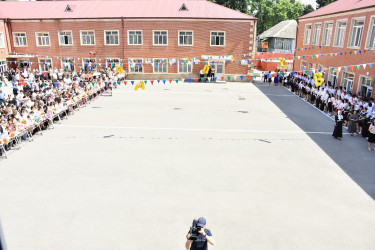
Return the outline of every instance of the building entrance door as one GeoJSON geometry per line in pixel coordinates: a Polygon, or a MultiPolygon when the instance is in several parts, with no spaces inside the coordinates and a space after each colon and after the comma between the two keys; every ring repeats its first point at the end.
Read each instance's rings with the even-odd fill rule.
{"type": "Polygon", "coordinates": [[[224,69],[225,65],[224,62],[218,62],[220,63],[216,63],[215,66],[215,77],[217,77],[217,80],[221,80],[221,77],[225,76],[224,75],[224,69]]]}

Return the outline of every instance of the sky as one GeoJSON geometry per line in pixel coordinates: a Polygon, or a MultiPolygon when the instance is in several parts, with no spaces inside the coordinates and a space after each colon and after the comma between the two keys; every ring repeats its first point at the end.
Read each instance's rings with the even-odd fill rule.
{"type": "Polygon", "coordinates": [[[298,0],[301,2],[305,4],[311,4],[315,9],[316,7],[316,0],[298,0]]]}

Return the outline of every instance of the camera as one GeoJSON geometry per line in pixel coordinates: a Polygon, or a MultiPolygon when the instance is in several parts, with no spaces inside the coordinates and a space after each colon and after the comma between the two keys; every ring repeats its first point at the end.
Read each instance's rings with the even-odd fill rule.
{"type": "Polygon", "coordinates": [[[202,227],[198,226],[197,223],[198,225],[198,220],[194,219],[192,223],[192,227],[191,225],[189,232],[190,235],[189,240],[195,240],[197,239],[199,234],[200,234],[199,231],[200,231],[202,227]]]}

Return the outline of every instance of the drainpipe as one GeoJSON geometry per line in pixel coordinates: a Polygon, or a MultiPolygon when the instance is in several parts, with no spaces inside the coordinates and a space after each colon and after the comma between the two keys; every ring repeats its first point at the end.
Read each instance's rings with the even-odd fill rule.
{"type": "MultiPolygon", "coordinates": [[[[297,50],[296,50],[298,42],[298,31],[299,23],[299,19],[295,20],[297,21],[296,38],[295,45],[294,53],[294,57],[296,57],[296,54],[297,50]]],[[[293,60],[293,71],[295,71],[295,60],[293,60]]]]}
{"type": "Polygon", "coordinates": [[[4,21],[4,28],[5,34],[4,34],[6,39],[7,47],[9,51],[7,52],[11,52],[13,51],[12,44],[13,44],[12,41],[12,32],[10,20],[7,17],[4,21]],[[9,40],[8,41],[8,36],[6,34],[7,32],[9,36],[9,40]]]}
{"type": "MultiPolygon", "coordinates": [[[[125,39],[124,35],[125,37],[124,31],[125,33],[124,28],[124,18],[122,15],[121,19],[122,25],[122,58],[124,61],[124,65],[125,63],[125,39]]],[[[125,67],[124,70],[125,72],[125,67]]]]}

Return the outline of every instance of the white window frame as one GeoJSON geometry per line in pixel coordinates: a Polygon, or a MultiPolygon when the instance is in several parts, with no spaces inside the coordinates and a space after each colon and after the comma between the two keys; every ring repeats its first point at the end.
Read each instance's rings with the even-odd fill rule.
{"type": "Polygon", "coordinates": [[[70,66],[69,65],[69,70],[67,70],[65,71],[65,67],[64,63],[66,63],[63,61],[68,61],[68,60],[67,60],[63,58],[61,60],[61,70],[62,68],[63,72],[74,72],[76,70],[75,65],[75,61],[74,57],[73,59],[70,59],[69,57],[69,61],[71,60],[73,60],[72,64],[72,66],[70,66]],[[72,67],[73,66],[73,68],[75,69],[70,68],[72,67]]]}
{"type": "MultiPolygon", "coordinates": [[[[367,81],[368,80],[372,81],[373,86],[370,88],[372,88],[372,92],[371,95],[372,95],[374,90],[375,84],[375,80],[371,77],[366,76],[364,75],[360,75],[359,78],[359,83],[357,87],[357,93],[362,93],[362,89],[363,83],[362,85],[362,80],[364,77],[367,81]]],[[[367,86],[369,85],[364,85],[367,86]]],[[[365,94],[367,94],[366,92],[365,94]]],[[[367,98],[367,95],[366,96],[367,98]]]]}
{"type": "Polygon", "coordinates": [[[194,44],[194,31],[192,30],[178,30],[178,46],[193,46],[194,44]],[[180,32],[191,32],[192,34],[192,44],[181,44],[180,41],[180,32]]]}
{"type": "Polygon", "coordinates": [[[5,60],[0,60],[0,73],[5,72],[7,69],[7,65],[5,60]]]}
{"type": "Polygon", "coordinates": [[[119,30],[104,30],[104,45],[109,46],[119,46],[120,44],[120,34],[119,30]],[[118,36],[118,44],[107,44],[106,37],[106,32],[117,32],[118,36]]]}
{"type": "Polygon", "coordinates": [[[336,47],[343,48],[345,46],[346,36],[347,33],[346,33],[348,26],[348,19],[338,19],[340,20],[336,20],[336,22],[335,33],[332,47],[336,47]],[[340,23],[344,23],[345,21],[345,29],[343,29],[343,43],[342,45],[338,44],[336,44],[337,36],[338,36],[339,26],[340,23]]]}
{"type": "Polygon", "coordinates": [[[36,45],[39,47],[46,47],[51,46],[51,41],[49,32],[35,32],[36,41],[36,45]],[[48,43],[49,41],[48,45],[43,45],[39,44],[38,36],[39,38],[38,34],[42,34],[42,36],[43,38],[47,36],[43,36],[44,34],[48,34],[48,43]]]}
{"type": "Polygon", "coordinates": [[[314,28],[312,36],[312,42],[311,40],[312,45],[319,45],[320,43],[322,32],[322,28],[323,26],[321,22],[317,23],[314,23],[314,28]],[[319,37],[318,37],[316,42],[314,44],[314,39],[316,36],[316,26],[319,25],[320,25],[320,28],[319,37]]]}
{"type": "Polygon", "coordinates": [[[143,30],[128,30],[127,35],[128,33],[128,45],[131,46],[139,46],[143,45],[143,30]],[[130,43],[130,32],[141,32],[141,43],[133,44],[130,43]]]}
{"type": "Polygon", "coordinates": [[[368,50],[375,50],[375,15],[371,15],[373,16],[370,16],[370,20],[368,29],[366,41],[366,46],[364,47],[368,50]],[[371,47],[369,46],[371,41],[370,41],[372,33],[373,32],[374,33],[374,37],[373,46],[371,47]],[[374,28],[372,32],[371,32],[372,25],[374,28]]]}
{"type": "Polygon", "coordinates": [[[301,59],[300,68],[300,72],[301,70],[303,75],[304,73],[304,71],[309,70],[307,68],[308,66],[307,61],[302,61],[301,59]],[[306,65],[305,66],[303,65],[305,62],[306,65]],[[302,66],[304,66],[304,69],[302,69],[302,66]]]}
{"type": "Polygon", "coordinates": [[[360,48],[362,44],[364,33],[364,31],[366,23],[366,17],[364,16],[360,17],[358,17],[352,18],[350,28],[349,38],[347,46],[347,48],[354,49],[360,49],[360,48]],[[354,22],[358,20],[363,20],[363,22],[362,35],[360,43],[358,47],[351,46],[351,42],[353,34],[352,35],[353,31],[354,22]]]}
{"type": "Polygon", "coordinates": [[[312,29],[313,26],[312,25],[312,23],[307,23],[309,24],[305,24],[304,34],[303,45],[308,45],[310,44],[312,29]],[[308,36],[308,39],[305,38],[307,38],[306,34],[307,30],[307,26],[308,26],[312,27],[310,29],[310,32],[308,36]]]}
{"type": "Polygon", "coordinates": [[[212,30],[210,32],[210,46],[213,47],[225,47],[226,41],[226,31],[222,31],[212,30]],[[224,33],[224,37],[223,41],[224,39],[224,44],[222,45],[212,45],[212,32],[217,32],[217,33],[221,32],[224,33]]]}
{"type": "Polygon", "coordinates": [[[332,35],[334,26],[334,22],[332,21],[327,21],[325,22],[324,23],[324,29],[322,42],[322,46],[327,46],[327,47],[331,46],[332,40],[332,35]],[[329,36],[327,36],[327,40],[326,39],[327,29],[329,24],[333,25],[330,27],[332,28],[327,30],[331,30],[329,32],[329,36]],[[327,41],[328,40],[329,40],[328,44],[327,41]]]}
{"type": "MultiPolygon", "coordinates": [[[[168,38],[168,34],[169,36],[168,30],[153,30],[152,34],[154,35],[152,36],[153,42],[153,46],[168,46],[168,41],[169,43],[168,38]],[[166,44],[155,44],[155,32],[166,32],[166,44]]],[[[157,59],[159,59],[158,57],[157,59]]]]}
{"type": "Polygon", "coordinates": [[[73,46],[74,42],[73,37],[73,31],[71,30],[59,30],[58,32],[58,36],[59,46],[73,46]],[[73,43],[69,44],[61,44],[60,36],[60,32],[71,32],[71,42],[73,43]]]}
{"type": "Polygon", "coordinates": [[[52,58],[38,58],[39,72],[47,72],[48,70],[49,69],[45,70],[42,70],[42,62],[43,60],[45,64],[48,59],[50,62],[49,66],[53,67],[53,65],[52,58]]]}
{"type": "Polygon", "coordinates": [[[193,63],[191,62],[186,62],[186,63],[188,69],[190,64],[191,71],[189,72],[181,72],[180,70],[180,66],[185,65],[184,64],[184,62],[180,60],[178,62],[178,73],[185,74],[189,74],[193,73],[193,63]],[[181,65],[180,64],[181,62],[181,65]]]}
{"type": "MultiPolygon", "coordinates": [[[[27,39],[27,35],[26,32],[14,32],[12,33],[13,35],[13,39],[14,47],[27,47],[28,45],[27,39]],[[26,44],[24,45],[16,45],[16,41],[14,40],[16,40],[16,36],[15,35],[18,34],[25,34],[25,40],[26,44]]],[[[18,42],[18,39],[17,40],[18,42]]]]}
{"type": "Polygon", "coordinates": [[[4,33],[2,32],[0,32],[0,48],[5,48],[5,44],[4,33]]]}
{"type": "Polygon", "coordinates": [[[140,74],[144,73],[144,65],[143,67],[144,59],[142,58],[128,58],[128,72],[134,74],[140,74]],[[140,66],[142,70],[142,71],[135,72],[135,67],[138,67],[139,70],[139,68],[138,63],[136,63],[132,62],[134,63],[133,69],[134,67],[134,71],[131,70],[132,66],[131,68],[131,62],[130,64],[129,60],[133,61],[135,59],[137,60],[141,60],[141,66],[140,66]]]}
{"type": "Polygon", "coordinates": [[[340,86],[344,87],[342,88],[346,87],[346,91],[349,92],[349,91],[353,92],[352,90],[354,89],[355,73],[351,72],[343,71],[342,77],[341,79],[340,86]],[[349,87],[344,85],[345,79],[348,79],[344,77],[346,73],[347,74],[353,75],[353,78],[352,89],[349,90],[347,87],[349,87]]]}
{"type": "MultiPolygon", "coordinates": [[[[166,58],[154,58],[153,61],[154,65],[153,66],[153,73],[156,74],[166,74],[168,73],[168,59],[166,58]],[[167,61],[167,65],[163,65],[166,67],[166,72],[155,72],[156,62],[154,61],[159,59],[164,60],[166,60],[167,61]]],[[[159,68],[159,65],[158,66],[159,68]]]]}
{"type": "Polygon", "coordinates": [[[96,44],[96,39],[95,30],[80,30],[80,45],[83,46],[95,46],[96,44]],[[94,39],[94,43],[92,44],[83,44],[83,39],[82,32],[93,32],[94,39]]]}

